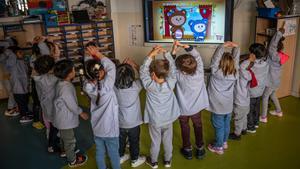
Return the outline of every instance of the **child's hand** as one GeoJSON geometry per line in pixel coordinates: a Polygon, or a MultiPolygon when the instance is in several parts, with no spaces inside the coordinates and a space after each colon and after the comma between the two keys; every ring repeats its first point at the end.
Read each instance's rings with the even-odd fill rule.
{"type": "Polygon", "coordinates": [[[103,59],[101,58],[105,57],[100,51],[99,53],[99,48],[98,47],[90,46],[88,47],[87,48],[87,53],[93,57],[97,58],[98,59],[103,59]]]}
{"type": "Polygon", "coordinates": [[[88,120],[89,119],[89,115],[87,114],[88,113],[82,112],[80,115],[81,118],[85,120],[88,120]]]}
{"type": "Polygon", "coordinates": [[[172,55],[176,55],[177,49],[178,49],[178,45],[179,41],[175,40],[173,43],[172,50],[172,55]]]}
{"type": "Polygon", "coordinates": [[[148,57],[151,57],[149,58],[154,59],[154,57],[158,55],[160,52],[162,48],[161,46],[155,46],[150,52],[148,55],[148,57]]]}
{"type": "Polygon", "coordinates": [[[123,63],[125,63],[130,65],[134,68],[138,70],[139,69],[139,65],[132,59],[128,57],[126,58],[125,59],[123,63]]]}
{"type": "Polygon", "coordinates": [[[248,60],[251,62],[254,62],[256,59],[256,57],[252,52],[249,56],[248,60]]]}

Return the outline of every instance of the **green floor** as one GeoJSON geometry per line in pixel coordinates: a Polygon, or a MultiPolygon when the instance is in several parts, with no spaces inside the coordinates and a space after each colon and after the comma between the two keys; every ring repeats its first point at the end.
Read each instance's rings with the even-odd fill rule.
{"type": "MultiPolygon", "coordinates": [[[[249,134],[243,137],[241,141],[229,141],[229,148],[224,155],[219,155],[213,154],[207,151],[206,157],[202,160],[194,159],[190,161],[183,158],[180,154],[181,141],[180,128],[178,121],[174,123],[173,154],[172,168],[175,169],[251,169],[264,169],[268,168],[273,169],[280,169],[284,168],[289,169],[300,169],[300,161],[299,157],[300,149],[300,99],[292,97],[288,97],[280,100],[283,109],[285,113],[283,118],[270,117],[268,124],[261,124],[256,134],[249,134]]],[[[210,143],[214,138],[214,132],[210,122],[210,113],[206,111],[203,112],[204,134],[205,142],[210,143]]],[[[141,134],[141,154],[149,155],[150,139],[148,132],[147,126],[143,124],[141,134]]],[[[86,165],[79,169],[97,169],[95,161],[95,147],[92,147],[87,153],[90,159],[86,165]]],[[[162,164],[163,156],[163,150],[162,148],[159,160],[159,168],[165,168],[162,164]]],[[[121,166],[123,169],[130,168],[130,162],[127,162],[121,166]]],[[[149,169],[150,167],[145,164],[138,169],[149,169]]],[[[80,100],[81,103],[88,104],[85,100],[80,100]]],[[[144,93],[143,92],[141,98],[145,98],[144,93]]],[[[142,99],[142,105],[144,105],[144,99],[142,99]]],[[[194,143],[194,138],[192,135],[192,140],[194,143]]]]}
{"type": "MultiPolygon", "coordinates": [[[[285,113],[283,118],[270,117],[268,124],[261,124],[256,134],[249,134],[243,137],[241,141],[229,141],[229,148],[224,155],[217,155],[207,152],[206,157],[202,160],[198,160],[194,159],[190,161],[184,159],[180,154],[179,150],[181,146],[181,140],[180,129],[177,121],[174,125],[174,132],[173,147],[174,145],[172,168],[175,169],[254,169],[300,169],[300,161],[298,152],[300,152],[300,99],[292,97],[288,97],[280,100],[283,109],[285,113]]],[[[38,132],[29,126],[25,127],[19,125],[15,120],[9,119],[0,114],[0,136],[5,138],[0,138],[1,142],[7,137],[11,140],[15,140],[11,144],[7,140],[3,143],[9,144],[6,148],[13,147],[10,151],[11,156],[7,157],[5,165],[1,162],[0,169],[53,169],[59,168],[65,165],[65,161],[57,157],[49,156],[45,151],[43,146],[46,144],[42,132],[38,132]],[[20,130],[26,132],[26,137],[22,134],[16,134],[20,130]],[[19,145],[23,143],[24,141],[26,145],[19,145]]],[[[86,165],[79,169],[97,169],[95,161],[95,149],[92,142],[92,137],[89,122],[82,122],[80,126],[76,131],[78,138],[78,143],[80,148],[87,152],[89,159],[86,165]]],[[[211,142],[214,137],[213,129],[210,123],[210,112],[203,112],[204,134],[206,144],[211,142]]],[[[147,126],[143,124],[141,135],[141,154],[149,155],[150,139],[148,133],[147,126]]],[[[86,98],[80,97],[79,101],[84,107],[88,104],[86,98]]],[[[159,161],[159,168],[164,168],[162,164],[163,157],[162,152],[159,161]]],[[[128,162],[122,165],[122,169],[130,168],[130,163],[128,162]]],[[[150,167],[145,164],[137,169],[149,169],[150,167]]],[[[0,111],[4,110],[5,104],[1,104],[0,111]]],[[[0,158],[5,160],[5,156],[1,152],[0,158]]],[[[143,92],[141,98],[145,98],[143,92]]],[[[194,137],[191,138],[194,142],[194,137]]]]}

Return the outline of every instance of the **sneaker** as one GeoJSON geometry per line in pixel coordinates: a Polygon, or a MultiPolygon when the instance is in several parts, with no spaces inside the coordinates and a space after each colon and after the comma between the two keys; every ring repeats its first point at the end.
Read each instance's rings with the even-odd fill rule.
{"type": "Polygon", "coordinates": [[[282,117],[283,115],[283,113],[282,112],[270,111],[269,113],[274,116],[282,117]]]}
{"type": "Polygon", "coordinates": [[[195,154],[197,159],[203,159],[205,155],[206,151],[205,153],[205,150],[203,145],[200,149],[198,148],[196,148],[196,154],[195,154]]]}
{"type": "Polygon", "coordinates": [[[191,160],[192,158],[192,149],[189,149],[181,148],[181,153],[184,157],[185,158],[188,160],[191,160]]]}
{"type": "Polygon", "coordinates": [[[54,153],[54,150],[52,146],[50,147],[48,147],[48,152],[50,153],[54,153]]]}
{"type": "Polygon", "coordinates": [[[150,157],[147,157],[146,162],[146,164],[150,166],[151,168],[156,169],[158,168],[158,162],[152,162],[152,161],[150,157]]]}
{"type": "Polygon", "coordinates": [[[249,133],[253,133],[252,134],[256,133],[256,129],[247,129],[248,134],[249,133]]]}
{"type": "Polygon", "coordinates": [[[261,115],[259,121],[263,123],[267,123],[268,119],[267,121],[267,117],[263,117],[261,115]]]}
{"type": "Polygon", "coordinates": [[[220,155],[224,154],[224,152],[223,147],[216,147],[211,144],[208,145],[208,150],[212,152],[220,155]]]}
{"type": "Polygon", "coordinates": [[[258,129],[259,127],[259,125],[255,125],[255,128],[258,129]]]}
{"type": "Polygon", "coordinates": [[[87,162],[88,158],[86,155],[76,155],[76,159],[72,162],[67,165],[71,168],[73,168],[78,167],[83,165],[87,162]]]}
{"type": "Polygon", "coordinates": [[[33,121],[33,119],[27,116],[25,116],[21,117],[22,118],[18,121],[22,124],[29,123],[33,121]]]}
{"type": "Polygon", "coordinates": [[[229,143],[225,142],[223,144],[223,149],[226,150],[228,149],[228,144],[229,143]]]}
{"type": "MultiPolygon", "coordinates": [[[[61,151],[60,156],[62,158],[66,157],[66,155],[65,151],[61,151]]],[[[75,150],[75,154],[77,154],[81,151],[78,149],[77,149],[75,150]]]]}
{"type": "Polygon", "coordinates": [[[18,116],[20,113],[18,111],[17,112],[15,108],[11,109],[7,109],[4,114],[5,116],[12,117],[18,116]]]}
{"type": "Polygon", "coordinates": [[[165,168],[170,168],[171,166],[171,161],[164,161],[164,164],[165,168]]]}
{"type": "Polygon", "coordinates": [[[138,159],[131,162],[131,167],[135,168],[136,167],[140,166],[142,164],[146,161],[146,157],[144,156],[139,156],[138,159]]]}
{"type": "Polygon", "coordinates": [[[126,161],[130,159],[130,155],[129,154],[125,154],[121,157],[120,158],[120,164],[122,164],[126,161]]]}
{"type": "Polygon", "coordinates": [[[248,134],[247,133],[247,129],[243,130],[242,130],[241,134],[244,135],[248,134]]]}
{"type": "Polygon", "coordinates": [[[230,133],[229,135],[229,139],[234,140],[241,140],[241,135],[237,135],[234,133],[230,133]]]}
{"type": "Polygon", "coordinates": [[[33,122],[32,126],[37,129],[40,130],[44,128],[45,126],[39,121],[37,122],[33,122]]]}

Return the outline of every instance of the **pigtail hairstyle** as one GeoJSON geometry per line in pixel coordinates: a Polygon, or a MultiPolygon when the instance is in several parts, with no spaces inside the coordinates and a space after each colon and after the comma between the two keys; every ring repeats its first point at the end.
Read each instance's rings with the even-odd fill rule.
{"type": "Polygon", "coordinates": [[[87,61],[86,60],[85,66],[85,70],[87,79],[92,81],[97,80],[97,91],[98,89],[97,93],[96,104],[98,106],[100,98],[100,96],[99,92],[101,89],[99,76],[99,71],[104,69],[102,64],[98,60],[92,59],[87,61]]]}

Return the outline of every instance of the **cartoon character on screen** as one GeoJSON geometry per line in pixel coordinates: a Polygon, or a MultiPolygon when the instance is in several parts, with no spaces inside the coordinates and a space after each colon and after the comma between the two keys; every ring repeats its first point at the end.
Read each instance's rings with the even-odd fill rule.
{"type": "Polygon", "coordinates": [[[206,37],[207,33],[206,34],[207,30],[208,19],[207,21],[207,19],[203,19],[201,20],[190,20],[188,23],[190,27],[192,32],[193,32],[195,41],[204,41],[206,37]]]}
{"type": "Polygon", "coordinates": [[[168,21],[171,26],[172,26],[171,30],[172,34],[172,38],[175,39],[182,39],[184,36],[184,30],[183,26],[185,23],[187,18],[186,17],[186,11],[184,10],[178,11],[176,8],[175,11],[168,17],[168,21]]]}

